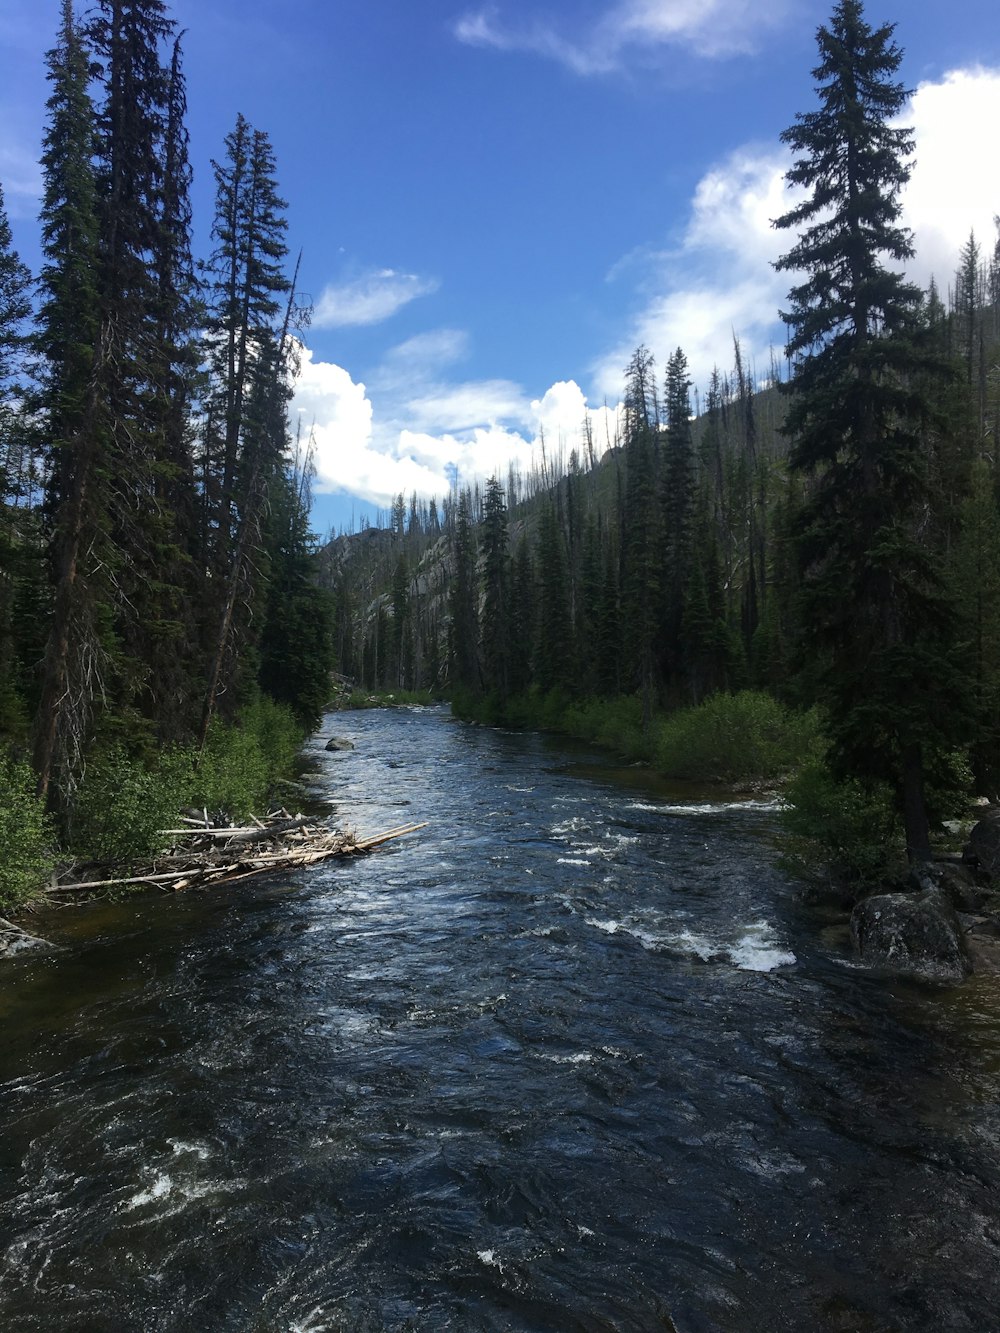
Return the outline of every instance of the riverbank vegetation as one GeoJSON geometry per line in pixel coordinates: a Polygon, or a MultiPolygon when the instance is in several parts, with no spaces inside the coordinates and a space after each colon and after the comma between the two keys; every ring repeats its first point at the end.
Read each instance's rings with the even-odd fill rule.
{"type": "Polygon", "coordinates": [[[287,411],[306,308],[298,295],[269,135],[239,115],[217,154],[210,253],[194,255],[182,40],[162,0],[100,0],[82,21],[63,0],[60,28],[48,57],[49,98],[42,154],[41,270],[31,275],[16,254],[0,192],[0,752],[0,806],[8,823],[0,905],[23,898],[57,854],[119,857],[145,852],[156,828],[173,824],[180,804],[195,803],[240,816],[260,803],[327,701],[332,654],[330,598],[316,585],[309,521],[311,467],[309,445],[289,436],[287,411]]]}

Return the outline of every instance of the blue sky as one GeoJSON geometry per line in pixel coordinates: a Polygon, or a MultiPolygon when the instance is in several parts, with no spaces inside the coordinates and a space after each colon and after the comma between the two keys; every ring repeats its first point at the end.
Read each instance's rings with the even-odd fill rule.
{"type": "MultiPolygon", "coordinates": [[[[386,506],[395,492],[442,493],[452,466],[465,478],[536,457],[541,429],[552,447],[574,448],[585,411],[591,412],[599,445],[612,434],[622,368],[633,346],[645,339],[661,366],[675,345],[685,347],[700,388],[714,363],[728,367],[734,330],[760,373],[766,374],[769,344],[782,340],[775,314],[789,280],[769,267],[788,239],[774,236],[768,221],[785,207],[779,133],[813,102],[814,33],[830,8],[804,0],[561,0],[501,0],[488,6],[453,0],[176,0],[171,12],[183,29],[195,184],[196,244],[204,252],[212,213],[211,160],[240,111],[273,138],[293,248],[303,248],[302,285],[316,304],[296,406],[306,430],[314,425],[320,471],[314,520],[319,531],[386,506]]],[[[992,0],[896,0],[893,9],[868,3],[869,21],[897,21],[906,82],[917,91],[907,120],[918,128],[918,165],[905,205],[919,248],[913,275],[946,285],[969,227],[992,246],[992,215],[1000,212],[1000,26],[992,0]]],[[[57,29],[57,0],[0,0],[0,176],[22,258],[37,264],[38,149],[44,118],[44,53],[57,29]]]]}

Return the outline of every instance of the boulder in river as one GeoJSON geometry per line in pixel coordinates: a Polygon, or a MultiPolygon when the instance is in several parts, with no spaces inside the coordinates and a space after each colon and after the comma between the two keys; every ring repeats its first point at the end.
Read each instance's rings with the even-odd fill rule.
{"type": "Polygon", "coordinates": [[[873,895],[859,902],[851,915],[851,932],[864,963],[908,977],[948,984],[958,984],[973,971],[963,941],[962,931],[948,894],[937,886],[928,886],[917,892],[894,892],[873,895]]]}
{"type": "Polygon", "coordinates": [[[332,737],[327,742],[325,749],[328,751],[349,751],[355,748],[354,743],[346,738],[332,737]]]}
{"type": "Polygon", "coordinates": [[[989,881],[1000,882],[1000,807],[995,806],[988,809],[980,820],[972,828],[964,854],[965,861],[973,866],[989,881]]]}

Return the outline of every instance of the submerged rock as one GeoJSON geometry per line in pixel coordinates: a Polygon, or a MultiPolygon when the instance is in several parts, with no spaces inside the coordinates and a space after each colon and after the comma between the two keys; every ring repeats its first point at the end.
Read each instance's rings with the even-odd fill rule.
{"type": "Polygon", "coordinates": [[[325,747],[326,751],[348,751],[352,750],[356,747],[353,742],[345,738],[334,737],[329,739],[325,747]]]}
{"type": "Polygon", "coordinates": [[[904,976],[956,985],[971,973],[972,967],[965,948],[961,928],[948,894],[934,885],[915,892],[894,892],[874,895],[857,903],[851,917],[851,933],[864,963],[904,976]]]}
{"type": "Polygon", "coordinates": [[[0,918],[0,958],[8,958],[28,952],[54,951],[58,946],[31,934],[10,922],[0,918]]]}

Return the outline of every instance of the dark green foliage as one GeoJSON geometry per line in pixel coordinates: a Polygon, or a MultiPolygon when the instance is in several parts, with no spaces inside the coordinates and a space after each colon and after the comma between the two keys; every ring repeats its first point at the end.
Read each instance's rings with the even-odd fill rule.
{"type": "Polygon", "coordinates": [[[562,533],[554,506],[550,503],[544,506],[540,515],[536,563],[538,574],[538,613],[537,646],[534,677],[540,691],[545,694],[557,689],[572,690],[574,661],[566,556],[562,533]]]}
{"type": "Polygon", "coordinates": [[[491,477],[486,484],[480,542],[483,567],[483,600],[481,626],[483,671],[487,689],[495,692],[502,703],[510,692],[511,674],[510,656],[511,634],[511,602],[506,499],[497,477],[491,477]]]}
{"type": "Polygon", "coordinates": [[[910,237],[899,225],[899,192],[909,175],[912,133],[894,124],[907,92],[894,78],[902,58],[888,25],[874,30],[865,22],[860,0],[839,0],[829,26],[819,28],[820,65],[814,70],[820,108],[804,115],[782,137],[798,155],[787,180],[808,190],[806,199],[777,220],[776,226],[804,229],[777,267],[808,275],[790,292],[789,353],[795,360],[786,428],[793,440],[792,466],[812,479],[798,525],[808,651],[821,666],[817,678],[829,719],[834,770],[893,785],[905,817],[908,846],[913,857],[929,856],[929,830],[923,790],[926,755],[949,749],[957,713],[954,664],[947,655],[954,628],[925,535],[925,513],[932,507],[920,430],[929,409],[914,378],[931,364],[919,341],[920,293],[891,266],[912,256],[910,237]]]}
{"type": "Polygon", "coordinates": [[[783,855],[787,867],[806,880],[826,881],[859,897],[868,889],[902,875],[904,868],[899,852],[902,839],[902,826],[891,787],[884,783],[864,783],[857,779],[836,779],[825,762],[816,759],[804,766],[785,788],[786,808],[781,817],[784,830],[783,855]]]}
{"type": "Polygon", "coordinates": [[[477,694],[482,685],[478,653],[479,623],[476,541],[472,526],[469,494],[463,491],[459,497],[452,540],[453,578],[449,599],[450,623],[449,658],[449,678],[454,688],[477,694]]]}
{"type": "Polygon", "coordinates": [[[661,652],[665,673],[674,679],[680,674],[684,658],[682,627],[693,561],[693,517],[695,486],[690,394],[691,383],[684,353],[679,347],[668,360],[664,402],[666,426],[662,475],[662,520],[663,548],[661,652]]]}
{"type": "Polygon", "coordinates": [[[625,405],[626,420],[625,431],[626,484],[621,527],[621,602],[623,629],[623,686],[641,691],[647,726],[651,719],[656,684],[654,678],[654,651],[660,619],[662,556],[662,532],[658,491],[658,409],[652,388],[653,358],[644,347],[638,348],[626,372],[625,405]]]}
{"type": "Polygon", "coordinates": [[[34,795],[35,776],[28,764],[12,760],[0,750],[0,846],[3,850],[0,859],[0,910],[10,910],[36,895],[50,877],[55,861],[55,833],[45,813],[44,804],[34,795]]]}
{"type": "Polygon", "coordinates": [[[680,711],[667,718],[659,727],[655,749],[655,764],[667,777],[710,782],[775,784],[799,767],[818,746],[819,726],[815,713],[797,714],[765,693],[745,691],[733,695],[720,693],[695,708],[680,711]]]}
{"type": "Polygon", "coordinates": [[[521,694],[529,688],[532,676],[533,647],[537,631],[537,597],[535,573],[527,538],[522,535],[514,559],[511,580],[510,633],[509,656],[509,683],[511,694],[521,694]]]}
{"type": "Polygon", "coordinates": [[[29,342],[28,318],[31,311],[30,292],[31,276],[15,252],[0,186],[0,741],[11,736],[23,741],[26,725],[21,677],[30,624],[17,613],[25,609],[24,590],[31,585],[39,558],[37,524],[27,505],[35,474],[33,431],[24,408],[22,381],[25,353],[29,342]]]}

